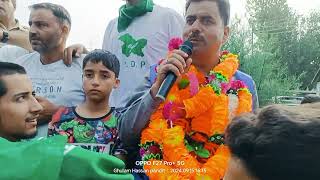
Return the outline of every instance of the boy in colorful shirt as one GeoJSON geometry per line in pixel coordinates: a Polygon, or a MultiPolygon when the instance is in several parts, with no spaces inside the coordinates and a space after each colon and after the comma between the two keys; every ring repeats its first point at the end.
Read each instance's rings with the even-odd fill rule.
{"type": "Polygon", "coordinates": [[[123,148],[118,137],[118,131],[117,127],[118,123],[117,118],[117,114],[114,107],[109,107],[109,97],[113,88],[119,87],[120,82],[118,78],[120,68],[120,64],[116,56],[108,51],[100,50],[94,50],[85,57],[83,61],[83,87],[86,97],[83,103],[75,107],[64,107],[59,109],[55,114],[49,124],[48,136],[58,135],[56,134],[65,135],[68,137],[68,142],[96,152],[106,153],[111,154],[123,159],[126,152],[123,148]]]}

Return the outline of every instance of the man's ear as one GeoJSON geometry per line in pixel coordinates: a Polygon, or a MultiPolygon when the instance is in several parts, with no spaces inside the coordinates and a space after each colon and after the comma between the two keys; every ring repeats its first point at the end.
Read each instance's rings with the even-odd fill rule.
{"type": "Polygon", "coordinates": [[[222,42],[224,45],[226,43],[228,39],[230,34],[230,30],[229,26],[225,26],[224,29],[223,41],[222,42]]]}
{"type": "Polygon", "coordinates": [[[62,27],[62,33],[64,34],[65,38],[67,38],[69,34],[70,30],[70,27],[65,24],[63,24],[62,27]]]}
{"type": "Polygon", "coordinates": [[[115,83],[113,87],[115,89],[117,89],[120,85],[120,80],[117,78],[116,77],[115,83]]]}

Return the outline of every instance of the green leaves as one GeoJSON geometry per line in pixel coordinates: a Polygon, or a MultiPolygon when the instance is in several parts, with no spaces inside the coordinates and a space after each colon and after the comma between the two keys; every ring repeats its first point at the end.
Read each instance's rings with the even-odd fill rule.
{"type": "Polygon", "coordinates": [[[195,148],[192,146],[188,144],[186,144],[186,147],[189,152],[195,151],[195,148]]]}
{"type": "MultiPolygon", "coordinates": [[[[222,49],[226,49],[239,55],[240,65],[240,70],[250,75],[254,79],[258,93],[260,106],[272,103],[273,97],[280,96],[293,95],[288,93],[289,91],[299,89],[302,83],[310,84],[310,77],[313,77],[320,64],[320,55],[319,50],[312,49],[320,49],[320,39],[319,32],[314,34],[308,38],[305,37],[311,35],[309,29],[310,25],[295,26],[299,19],[292,10],[286,4],[287,0],[272,0],[268,1],[260,0],[247,0],[247,9],[249,16],[249,26],[244,22],[243,18],[234,18],[231,27],[231,36],[228,41],[222,49]],[[318,63],[310,66],[310,62],[318,58],[318,63]],[[317,33],[319,40],[316,41],[317,33]],[[300,64],[299,60],[304,60],[300,64]],[[277,27],[280,23],[281,27],[277,27]]],[[[318,23],[320,18],[316,18],[318,23]]],[[[314,32],[317,29],[313,28],[314,32]]]]}
{"type": "Polygon", "coordinates": [[[210,153],[207,149],[203,148],[200,149],[194,152],[200,157],[203,158],[209,158],[210,157],[210,153]]]}
{"type": "Polygon", "coordinates": [[[188,88],[188,86],[190,83],[191,82],[187,79],[181,79],[181,80],[178,84],[179,89],[185,89],[187,86],[188,88]]]}
{"type": "Polygon", "coordinates": [[[200,143],[190,140],[190,141],[189,143],[186,139],[185,141],[185,144],[187,149],[189,152],[193,152],[198,156],[202,158],[209,158],[210,156],[210,152],[206,149],[204,148],[202,143],[200,143]]]}
{"type": "Polygon", "coordinates": [[[148,161],[152,159],[162,160],[160,159],[162,159],[160,154],[148,154],[142,157],[144,158],[141,160],[146,161],[148,161]]]}

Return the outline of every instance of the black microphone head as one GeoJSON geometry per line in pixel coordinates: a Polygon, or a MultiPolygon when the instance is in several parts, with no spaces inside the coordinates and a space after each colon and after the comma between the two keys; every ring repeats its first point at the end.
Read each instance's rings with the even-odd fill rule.
{"type": "Polygon", "coordinates": [[[192,55],[193,48],[193,44],[188,40],[187,40],[180,46],[180,50],[181,50],[186,53],[190,56],[192,55]]]}

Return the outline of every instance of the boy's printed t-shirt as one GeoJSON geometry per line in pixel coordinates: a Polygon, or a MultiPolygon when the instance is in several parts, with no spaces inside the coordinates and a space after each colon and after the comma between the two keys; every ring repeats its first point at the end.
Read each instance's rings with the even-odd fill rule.
{"type": "Polygon", "coordinates": [[[98,118],[86,118],[82,117],[75,111],[75,107],[63,107],[58,110],[54,115],[51,122],[49,123],[48,136],[60,135],[64,135],[68,137],[68,143],[79,146],[86,149],[96,152],[111,154],[113,155],[126,154],[126,151],[122,148],[122,144],[118,136],[118,130],[117,128],[118,120],[115,114],[115,109],[111,108],[107,114],[102,117],[98,118]]]}

